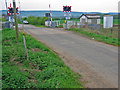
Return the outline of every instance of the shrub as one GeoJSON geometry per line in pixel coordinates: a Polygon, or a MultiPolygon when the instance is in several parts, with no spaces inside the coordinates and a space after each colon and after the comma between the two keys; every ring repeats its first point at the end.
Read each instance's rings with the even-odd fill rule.
{"type": "Polygon", "coordinates": [[[27,19],[30,24],[37,25],[45,25],[45,21],[49,20],[48,19],[47,17],[41,17],[29,16],[27,19]]]}

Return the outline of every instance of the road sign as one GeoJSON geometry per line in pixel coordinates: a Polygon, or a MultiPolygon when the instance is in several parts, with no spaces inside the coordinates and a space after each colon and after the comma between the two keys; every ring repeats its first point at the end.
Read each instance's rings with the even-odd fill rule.
{"type": "MultiPolygon", "coordinates": [[[[9,8],[8,6],[8,14],[9,16],[13,15],[14,11],[12,6],[11,8],[11,3],[9,8]]],[[[19,14],[19,9],[18,11],[19,8],[17,6],[16,11],[16,13],[19,14]]]]}
{"type": "Polygon", "coordinates": [[[50,13],[45,13],[45,17],[50,17],[50,13]]]}
{"type": "Polygon", "coordinates": [[[13,7],[11,7],[11,3],[10,2],[10,7],[8,7],[8,14],[10,17],[13,13],[13,7]]]}
{"type": "Polygon", "coordinates": [[[64,16],[67,17],[67,16],[71,16],[71,13],[64,13],[64,16]]]}
{"type": "Polygon", "coordinates": [[[66,23],[67,23],[66,19],[65,22],[66,23]]]}
{"type": "Polygon", "coordinates": [[[70,19],[69,15],[67,18],[66,16],[66,19],[70,19]]]}
{"type": "Polygon", "coordinates": [[[71,6],[63,6],[63,12],[71,12],[71,6]]]}
{"type": "Polygon", "coordinates": [[[18,11],[19,8],[17,6],[16,11],[16,13],[19,14],[19,9],[18,11]]]}

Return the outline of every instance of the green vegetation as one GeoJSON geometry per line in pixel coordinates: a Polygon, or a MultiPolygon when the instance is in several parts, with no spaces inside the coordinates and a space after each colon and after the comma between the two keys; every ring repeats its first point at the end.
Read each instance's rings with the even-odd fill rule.
{"type": "MultiPolygon", "coordinates": [[[[61,22],[59,23],[61,24],[65,23],[65,19],[55,19],[61,22]]],[[[80,19],[69,19],[71,20],[67,20],[70,21],[80,21],[80,19]]]]}
{"type": "MultiPolygon", "coordinates": [[[[49,19],[45,17],[41,17],[29,16],[28,18],[26,17],[23,18],[23,21],[26,20],[30,23],[28,24],[36,25],[34,26],[41,27],[47,27],[45,25],[45,21],[49,19]]],[[[21,19],[18,19],[18,23],[21,24],[23,23],[19,20],[21,19]]]]}
{"type": "Polygon", "coordinates": [[[18,23],[21,24],[22,24],[22,22],[19,18],[18,20],[18,23]]]}
{"type": "MultiPolygon", "coordinates": [[[[58,26],[58,28],[63,28],[63,25],[59,25],[61,26],[58,26]]],[[[56,27],[57,27],[57,26],[56,25],[56,27]]]]}
{"type": "MultiPolygon", "coordinates": [[[[118,19],[119,21],[118,16],[119,15],[114,15],[113,25],[114,23],[114,25],[118,25],[118,19]]],[[[60,20],[61,24],[65,23],[65,20],[67,19],[63,18],[54,18],[54,20],[60,20]]],[[[67,21],[80,21],[80,19],[78,18],[71,18],[71,19],[67,21]]],[[[102,14],[101,21],[102,26],[103,24],[103,16],[102,14]]]]}
{"type": "Polygon", "coordinates": [[[49,20],[48,19],[47,17],[41,17],[29,16],[27,19],[28,22],[33,25],[43,25],[41,26],[45,25],[45,21],[49,20]]]}
{"type": "Polygon", "coordinates": [[[35,25],[33,26],[40,27],[46,27],[48,26],[42,25],[35,25]]]}
{"type": "Polygon", "coordinates": [[[0,89],[2,90],[2,79],[1,81],[2,77],[2,32],[0,30],[0,79],[1,77],[0,82],[0,89]]]}
{"type": "Polygon", "coordinates": [[[2,47],[3,53],[2,64],[3,68],[2,72],[3,88],[83,88],[83,86],[79,80],[77,79],[82,77],[81,76],[81,75],[73,73],[70,69],[69,67],[65,66],[63,61],[59,58],[59,56],[55,54],[47,47],[43,44],[38,41],[29,35],[25,35],[26,39],[27,49],[28,47],[29,60],[26,60],[25,47],[24,49],[23,37],[22,33],[19,33],[19,41],[20,42],[16,43],[16,33],[14,30],[8,29],[4,29],[2,32],[3,36],[2,37],[2,47]]]}
{"type": "Polygon", "coordinates": [[[112,28],[111,30],[109,29],[110,30],[105,29],[99,30],[89,30],[82,28],[73,28],[71,29],[67,29],[81,34],[82,34],[88,37],[93,38],[98,41],[113,45],[118,46],[120,46],[120,39],[118,39],[118,31],[115,30],[114,32],[112,28]]]}
{"type": "Polygon", "coordinates": [[[6,17],[7,17],[6,14],[2,14],[2,18],[1,16],[0,21],[4,22],[8,21],[6,17]]]}
{"type": "MultiPolygon", "coordinates": [[[[114,25],[118,25],[118,19],[114,19],[113,22],[114,25]]],[[[65,20],[61,19],[56,19],[59,20],[60,20],[61,25],[62,24],[65,23],[65,20]]],[[[73,19],[67,21],[80,21],[80,19],[74,19],[72,20],[73,19]]],[[[103,26],[103,19],[101,19],[101,23],[103,26]]]]}
{"type": "Polygon", "coordinates": [[[4,22],[9,21],[5,18],[0,18],[0,21],[4,22]]]}
{"type": "MultiPolygon", "coordinates": [[[[114,19],[113,22],[114,25],[118,25],[118,20],[120,19],[114,19]]],[[[103,19],[101,19],[101,23],[103,26],[103,19]]]]}

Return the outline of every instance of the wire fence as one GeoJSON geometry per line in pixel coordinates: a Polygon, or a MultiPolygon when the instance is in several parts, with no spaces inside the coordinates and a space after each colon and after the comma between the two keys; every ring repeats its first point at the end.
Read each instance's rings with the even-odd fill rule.
{"type": "MultiPolygon", "coordinates": [[[[114,27],[112,28],[103,28],[103,25],[99,24],[90,24],[86,23],[84,24],[79,21],[68,21],[68,29],[77,28],[84,28],[84,30],[91,32],[92,32],[106,36],[113,37],[114,38],[118,38],[119,32],[118,25],[114,25],[114,27]]],[[[57,20],[56,22],[55,20],[56,24],[55,23],[56,27],[59,27],[62,26],[60,27],[66,29],[66,25],[67,24],[63,23],[63,20],[61,23],[61,20],[57,20]],[[59,25],[58,23],[59,21],[59,25]]]]}

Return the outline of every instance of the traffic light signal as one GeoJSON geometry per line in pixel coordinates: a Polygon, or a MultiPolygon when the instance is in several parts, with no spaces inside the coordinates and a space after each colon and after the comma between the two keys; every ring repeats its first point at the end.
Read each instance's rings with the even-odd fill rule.
{"type": "Polygon", "coordinates": [[[9,13],[13,13],[13,8],[9,8],[9,13]]]}
{"type": "Polygon", "coordinates": [[[18,6],[16,9],[16,13],[19,14],[18,6]]]}
{"type": "MultiPolygon", "coordinates": [[[[8,7],[8,12],[9,16],[13,15],[14,11],[12,7],[8,7]]],[[[16,13],[19,14],[19,11],[17,6],[16,11],[16,13]]]]}
{"type": "Polygon", "coordinates": [[[71,6],[63,6],[63,12],[71,12],[71,6]]]}
{"type": "Polygon", "coordinates": [[[8,14],[9,16],[13,15],[13,8],[12,7],[8,7],[8,14]]]}

